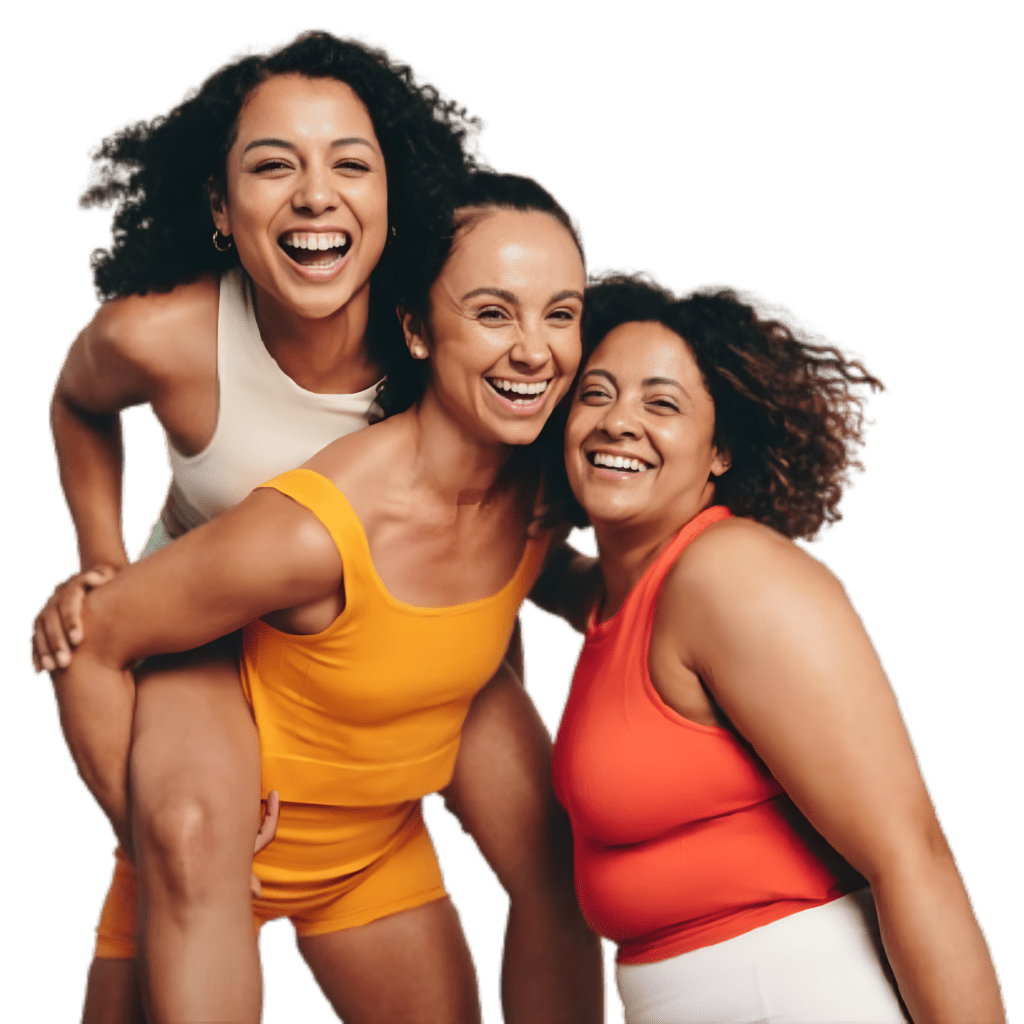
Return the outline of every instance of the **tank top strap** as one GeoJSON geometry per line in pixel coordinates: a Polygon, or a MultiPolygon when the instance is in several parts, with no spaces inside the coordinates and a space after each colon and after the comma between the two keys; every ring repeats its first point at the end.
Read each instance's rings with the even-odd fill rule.
{"type": "Polygon", "coordinates": [[[361,522],[346,497],[330,479],[310,469],[299,468],[285,472],[261,485],[283,493],[311,512],[329,532],[342,558],[347,604],[351,603],[356,592],[372,593],[375,574],[364,529],[361,522]]]}
{"type": "Polygon", "coordinates": [[[688,545],[709,527],[718,522],[732,517],[732,513],[724,505],[716,505],[705,509],[682,527],[650,566],[634,591],[626,601],[630,602],[634,593],[641,605],[646,606],[649,601],[653,612],[653,600],[659,592],[666,576],[688,545]]]}

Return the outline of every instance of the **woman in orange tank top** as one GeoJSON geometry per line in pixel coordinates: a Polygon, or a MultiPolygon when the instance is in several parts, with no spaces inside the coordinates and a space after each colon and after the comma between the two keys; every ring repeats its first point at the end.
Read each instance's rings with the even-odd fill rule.
{"type": "MultiPolygon", "coordinates": [[[[276,789],[282,802],[277,836],[254,865],[264,891],[252,908],[242,877],[233,904],[238,915],[292,918],[303,954],[339,1015],[349,1022],[468,1022],[479,1017],[472,966],[455,912],[447,899],[420,812],[420,798],[451,781],[463,723],[474,695],[500,668],[520,604],[540,570],[550,535],[535,524],[542,446],[533,445],[554,407],[567,392],[577,367],[584,282],[583,253],[567,216],[548,194],[529,179],[480,173],[468,184],[452,226],[400,313],[409,351],[422,369],[422,396],[413,408],[334,442],[299,469],[280,475],[221,516],[122,572],[87,598],[85,636],[70,666],[55,676],[68,701],[133,685],[129,668],[139,657],[191,648],[246,625],[242,681],[260,734],[264,794],[276,789]]],[[[207,964],[176,965],[186,984],[150,995],[161,1000],[160,1020],[259,1019],[259,989],[241,992],[232,1008],[200,1001],[189,983],[207,964]]],[[[84,755],[98,763],[126,756],[96,716],[84,755]]],[[[597,964],[597,943],[580,920],[572,955],[597,964]]],[[[591,1020],[601,1012],[585,991],[570,1012],[591,1020]]],[[[534,902],[544,902],[552,878],[539,880],[534,902]]]]}
{"type": "Polygon", "coordinates": [[[918,770],[895,700],[875,653],[838,580],[789,539],[810,536],[839,517],[837,506],[862,433],[858,386],[881,387],[863,367],[829,346],[810,344],[726,291],[678,299],[643,280],[609,278],[588,290],[582,375],[568,415],[564,455],[579,524],[593,524],[598,542],[601,596],[585,621],[586,639],[554,749],[555,789],[573,821],[579,902],[594,929],[619,943],[618,981],[630,1024],[681,1024],[685,1021],[835,1021],[1002,1022],[999,987],[982,936],[918,770]]]}

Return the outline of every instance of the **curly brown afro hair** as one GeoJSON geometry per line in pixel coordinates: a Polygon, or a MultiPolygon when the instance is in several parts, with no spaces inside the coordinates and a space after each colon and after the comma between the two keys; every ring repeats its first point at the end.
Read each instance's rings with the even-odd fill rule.
{"type": "Polygon", "coordinates": [[[430,85],[417,84],[409,67],[392,61],[383,51],[319,31],[307,32],[274,53],[246,56],[220,68],[168,115],[129,126],[104,140],[94,156],[97,179],[81,198],[82,206],[114,206],[112,247],[94,251],[91,261],[97,290],[102,300],[150,292],[165,292],[208,273],[221,273],[238,263],[237,250],[218,251],[212,244],[211,192],[222,196],[226,188],[226,158],[236,136],[239,115],[253,90],[273,76],[297,74],[313,79],[329,78],[348,84],[366,106],[379,140],[387,171],[389,243],[372,275],[370,322],[367,338],[368,351],[389,377],[388,392],[380,398],[390,412],[410,404],[401,369],[407,351],[394,311],[409,277],[417,278],[424,248],[450,229],[455,204],[476,164],[465,145],[480,123],[430,85]]]}
{"type": "MultiPolygon", "coordinates": [[[[588,287],[583,322],[583,369],[600,343],[615,327],[632,322],[658,322],[677,334],[691,350],[715,407],[715,446],[732,454],[732,467],[716,480],[715,502],[727,506],[735,515],[749,517],[790,538],[812,538],[823,525],[841,519],[838,506],[851,469],[862,468],[855,451],[862,444],[864,395],[856,393],[857,388],[880,389],[884,386],[859,363],[828,344],[816,344],[779,319],[763,316],[750,302],[728,289],[700,291],[681,299],[641,276],[609,275],[588,287]]],[[[572,523],[585,526],[586,514],[570,494],[564,468],[550,462],[547,467],[553,497],[560,498],[572,523]]]]}

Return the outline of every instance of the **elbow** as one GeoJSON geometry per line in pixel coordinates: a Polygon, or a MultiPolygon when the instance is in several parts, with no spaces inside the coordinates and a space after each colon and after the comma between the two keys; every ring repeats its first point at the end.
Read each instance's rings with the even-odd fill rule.
{"type": "Polygon", "coordinates": [[[914,828],[903,831],[897,836],[887,837],[888,841],[862,864],[855,865],[876,893],[908,886],[913,888],[929,884],[929,880],[936,880],[953,876],[960,879],[950,847],[936,818],[930,814],[929,819],[921,822],[914,828]]]}

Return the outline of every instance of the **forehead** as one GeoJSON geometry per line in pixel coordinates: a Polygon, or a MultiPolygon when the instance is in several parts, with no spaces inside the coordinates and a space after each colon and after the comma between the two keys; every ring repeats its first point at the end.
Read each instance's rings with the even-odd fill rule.
{"type": "Polygon", "coordinates": [[[568,287],[583,289],[585,273],[579,252],[569,232],[553,217],[543,212],[497,209],[486,211],[458,235],[439,279],[457,291],[464,284],[494,284],[517,292],[540,286],[551,293],[568,287]]]}
{"type": "Polygon", "coordinates": [[[255,138],[272,137],[298,144],[305,140],[312,142],[359,136],[377,144],[372,121],[365,105],[349,85],[332,78],[311,79],[300,75],[291,74],[275,76],[260,84],[248,97],[239,114],[236,144],[245,144],[255,138]]]}
{"type": "Polygon", "coordinates": [[[702,377],[689,346],[681,336],[659,322],[641,321],[622,324],[611,330],[599,344],[587,362],[586,370],[601,368],[613,370],[616,378],[622,381],[652,377],[672,378],[688,388],[695,382],[702,382],[702,377]]]}

